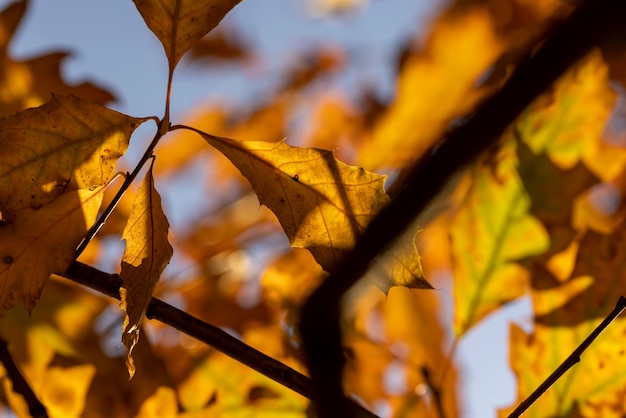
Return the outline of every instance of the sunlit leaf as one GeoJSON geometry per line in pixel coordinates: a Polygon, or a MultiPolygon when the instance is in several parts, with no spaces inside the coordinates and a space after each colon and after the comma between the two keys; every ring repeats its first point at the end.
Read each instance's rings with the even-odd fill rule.
{"type": "Polygon", "coordinates": [[[156,35],[163,45],[171,70],[175,67],[182,55],[204,36],[212,30],[234,6],[242,0],[212,0],[199,2],[191,0],[133,0],[136,6],[150,30],[156,35]]]}
{"type": "Polygon", "coordinates": [[[527,286],[528,272],[515,262],[525,257],[539,254],[547,250],[549,243],[547,233],[538,220],[529,214],[530,202],[516,170],[515,142],[509,141],[494,159],[493,168],[485,164],[476,168],[473,174],[473,183],[451,226],[454,259],[455,329],[460,336],[486,315],[502,305],[523,295],[527,286]]]}
{"type": "Polygon", "coordinates": [[[153,395],[144,402],[136,418],[153,418],[157,417],[161,418],[178,417],[178,406],[175,392],[172,388],[161,386],[157,390],[153,395]]]}
{"type": "Polygon", "coordinates": [[[64,272],[72,260],[75,249],[95,219],[102,200],[103,187],[92,190],[79,189],[73,192],[65,193],[50,203],[38,209],[23,208],[14,222],[0,226],[0,317],[17,303],[22,303],[30,313],[33,309],[44,285],[50,274],[64,272]]]}
{"type": "Polygon", "coordinates": [[[85,399],[89,389],[90,383],[96,372],[95,366],[91,364],[86,364],[67,368],[52,367],[48,370],[45,377],[41,383],[41,398],[51,418],[74,417],[82,416],[85,405],[85,399]]]}
{"type": "Polygon", "coordinates": [[[542,95],[520,116],[517,126],[521,135],[536,155],[545,152],[556,165],[565,169],[571,168],[580,160],[586,161],[593,158],[594,153],[599,146],[606,123],[615,102],[616,95],[608,82],[608,69],[599,51],[594,51],[559,79],[548,93],[542,95]]]}
{"type": "Polygon", "coordinates": [[[36,209],[52,201],[64,193],[79,189],[88,189],[106,184],[113,176],[117,161],[126,150],[131,134],[137,126],[146,120],[130,117],[98,105],[70,96],[53,96],[51,101],[42,106],[0,119],[0,211],[4,220],[10,222],[19,210],[25,208],[36,209]]]}
{"type": "Polygon", "coordinates": [[[132,356],[132,351],[138,340],[140,327],[151,299],[154,288],[173,253],[172,248],[167,239],[169,224],[162,210],[160,197],[154,186],[151,166],[139,188],[125,228],[122,237],[126,242],[126,250],[122,258],[122,267],[120,275],[123,284],[120,289],[121,307],[126,314],[123,327],[122,342],[126,348],[127,356],[126,362],[131,379],[135,372],[134,362],[132,356]]]}
{"type": "MultiPolygon", "coordinates": [[[[343,255],[350,250],[369,222],[390,201],[383,188],[385,177],[357,167],[349,166],[335,159],[330,151],[312,148],[297,148],[282,142],[268,142],[252,141],[240,142],[199,132],[207,141],[225,155],[246,177],[259,197],[260,202],[270,208],[277,217],[293,246],[310,250],[317,262],[327,271],[332,271],[343,255]]],[[[403,255],[394,258],[393,263],[402,263],[404,274],[398,280],[398,284],[412,287],[431,288],[423,277],[418,255],[415,250],[408,259],[403,255]]]]}
{"type": "Polygon", "coordinates": [[[63,61],[69,54],[63,51],[50,53],[23,61],[16,61],[9,56],[9,45],[19,24],[27,8],[28,1],[21,1],[12,3],[0,13],[0,117],[24,110],[25,108],[38,106],[49,100],[50,93],[69,95],[72,94],[101,105],[111,101],[115,98],[107,91],[86,82],[76,85],[68,85],[61,77],[61,65],[63,61]]]}
{"type": "Polygon", "coordinates": [[[474,8],[463,14],[445,15],[433,29],[424,52],[409,57],[397,83],[397,95],[393,103],[374,128],[369,141],[364,144],[359,154],[359,164],[371,169],[383,167],[401,167],[415,160],[439,138],[453,119],[469,112],[486,93],[484,89],[476,88],[477,81],[501,53],[504,45],[494,32],[489,14],[485,10],[474,8]]]}

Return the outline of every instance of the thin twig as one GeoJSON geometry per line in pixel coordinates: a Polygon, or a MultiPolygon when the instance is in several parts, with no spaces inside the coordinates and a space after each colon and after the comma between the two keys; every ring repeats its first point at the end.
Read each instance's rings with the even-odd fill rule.
{"type": "Polygon", "coordinates": [[[8,344],[4,339],[0,338],[0,360],[2,363],[8,376],[12,382],[13,390],[17,393],[21,394],[28,407],[29,414],[34,418],[49,418],[45,407],[37,397],[15,363],[8,349],[8,344]]]}
{"type": "MultiPolygon", "coordinates": [[[[222,352],[232,358],[311,400],[313,389],[311,380],[303,374],[249,346],[221,329],[205,322],[156,298],[152,298],[148,308],[146,316],[150,319],[155,319],[203,342],[222,352]]],[[[120,300],[119,291],[122,282],[117,274],[109,274],[82,263],[76,261],[60,276],[86,286],[115,299],[120,300]]],[[[376,418],[376,415],[350,400],[346,399],[352,415],[363,418],[376,418]]]]}
{"type": "Polygon", "coordinates": [[[370,224],[351,252],[346,255],[338,266],[304,304],[301,314],[300,330],[309,371],[315,385],[315,404],[319,418],[344,417],[350,416],[341,385],[342,371],[345,360],[341,344],[340,319],[340,302],[344,294],[365,274],[371,263],[398,238],[454,175],[497,141],[506,128],[532,100],[547,88],[568,68],[609,35],[611,30],[623,24],[626,5],[625,0],[597,0],[585,2],[561,25],[553,31],[534,56],[521,64],[503,88],[490,99],[464,124],[450,133],[445,141],[433,153],[417,163],[406,185],[391,202],[370,224]]]}
{"type": "Polygon", "coordinates": [[[566,372],[579,361],[582,354],[608,325],[620,315],[626,307],[626,298],[622,295],[618,300],[614,308],[609,314],[591,333],[561,364],[535,391],[519,404],[517,408],[509,415],[509,418],[517,418],[525,411],[551,386],[566,372]]]}
{"type": "Polygon", "coordinates": [[[163,121],[155,117],[151,117],[147,119],[155,120],[158,126],[157,132],[138,163],[132,172],[125,177],[124,182],[112,200],[96,222],[88,231],[85,236],[76,249],[73,260],[76,260],[82,253],[104,225],[107,220],[116,207],[119,202],[135,179],[145,164],[153,155],[154,149],[164,134],[162,132],[163,121]]]}

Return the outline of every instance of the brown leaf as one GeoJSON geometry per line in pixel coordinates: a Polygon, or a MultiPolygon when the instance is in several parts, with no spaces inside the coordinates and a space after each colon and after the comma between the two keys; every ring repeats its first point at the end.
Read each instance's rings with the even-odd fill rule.
{"type": "Polygon", "coordinates": [[[152,297],[152,293],[161,274],[171,258],[173,251],[167,239],[169,224],[162,210],[160,197],[154,186],[151,166],[139,188],[126,226],[121,237],[126,241],[126,250],[122,259],[122,267],[120,275],[123,285],[120,289],[121,307],[126,314],[123,327],[122,342],[126,348],[127,356],[126,363],[131,379],[136,371],[132,357],[132,351],[138,340],[140,327],[152,297]]]}
{"type": "Polygon", "coordinates": [[[205,1],[183,0],[133,0],[136,6],[150,29],[162,43],[170,66],[170,73],[175,68],[182,55],[204,36],[217,26],[223,17],[242,0],[211,0],[205,1]]]}
{"type": "Polygon", "coordinates": [[[106,184],[113,175],[117,161],[126,151],[131,134],[137,126],[146,120],[130,117],[93,103],[87,102],[72,96],[55,96],[43,106],[0,119],[0,212],[5,222],[11,222],[19,210],[26,208],[36,209],[52,201],[62,194],[72,190],[89,189],[106,184]]]}

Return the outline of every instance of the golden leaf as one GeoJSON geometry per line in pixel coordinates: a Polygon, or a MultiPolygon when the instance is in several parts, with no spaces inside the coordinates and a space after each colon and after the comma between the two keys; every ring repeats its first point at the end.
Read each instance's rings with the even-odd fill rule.
{"type": "MultiPolygon", "coordinates": [[[[599,51],[595,50],[559,79],[549,92],[537,98],[518,119],[517,127],[521,135],[536,155],[545,152],[556,165],[564,169],[572,168],[576,163],[582,160],[590,167],[594,167],[593,160],[600,145],[603,131],[616,99],[616,94],[609,85],[608,69],[599,51]]],[[[600,172],[605,168],[599,167],[600,172]]]]}
{"type": "Polygon", "coordinates": [[[183,0],[133,0],[136,6],[147,25],[162,43],[172,72],[182,55],[204,36],[217,26],[223,17],[242,0],[213,0],[205,1],[183,0]]]}
{"type": "Polygon", "coordinates": [[[123,284],[120,290],[121,301],[120,305],[126,314],[123,327],[122,341],[126,349],[127,357],[126,363],[131,379],[135,372],[134,362],[132,356],[132,351],[138,340],[140,327],[151,299],[154,288],[171,257],[173,252],[167,238],[169,224],[162,210],[160,197],[154,186],[151,166],[139,188],[126,226],[121,237],[126,241],[126,249],[123,256],[120,276],[123,284]]]}
{"type": "Polygon", "coordinates": [[[366,142],[359,152],[359,163],[370,169],[385,167],[401,167],[415,160],[443,134],[452,120],[469,112],[485,95],[486,89],[476,88],[476,83],[500,54],[504,46],[493,31],[490,15],[485,11],[477,8],[462,14],[445,15],[434,28],[425,51],[410,57],[400,75],[397,84],[397,97],[373,130],[370,141],[366,142]]]}
{"type": "Polygon", "coordinates": [[[540,222],[529,214],[530,202],[516,170],[515,142],[509,141],[500,152],[497,167],[480,166],[475,170],[472,186],[456,215],[451,226],[454,260],[455,328],[457,335],[461,335],[486,315],[506,303],[523,295],[529,273],[513,261],[544,252],[548,248],[549,242],[547,234],[540,222]]]}
{"type": "Polygon", "coordinates": [[[41,383],[41,398],[49,413],[51,418],[65,418],[78,417],[82,416],[85,405],[85,399],[91,382],[96,372],[96,367],[91,364],[85,364],[64,369],[57,367],[52,367],[48,369],[45,377],[41,383]]]}
{"type": "MultiPolygon", "coordinates": [[[[197,131],[204,139],[221,152],[236,166],[251,184],[261,203],[267,206],[275,214],[293,246],[308,249],[325,271],[332,271],[346,252],[350,251],[369,223],[390,200],[383,188],[385,177],[360,168],[347,165],[335,159],[330,151],[313,148],[292,147],[283,141],[276,142],[250,141],[240,142],[207,134],[197,131]]],[[[391,269],[403,273],[394,284],[420,288],[432,288],[423,277],[417,251],[412,251],[410,255],[394,256],[391,269]]]]}
{"type": "Polygon", "coordinates": [[[64,193],[80,189],[89,189],[106,184],[113,175],[117,161],[127,149],[130,136],[136,127],[147,119],[133,118],[72,96],[55,96],[43,106],[0,119],[0,212],[5,222],[11,222],[19,210],[26,208],[36,209],[52,201],[64,193]]]}
{"type": "Polygon", "coordinates": [[[73,192],[66,193],[39,209],[25,208],[21,210],[15,221],[0,226],[0,317],[20,301],[30,313],[37,301],[46,281],[51,273],[62,273],[72,261],[75,249],[95,219],[102,200],[103,186],[92,190],[79,189],[73,192]]]}

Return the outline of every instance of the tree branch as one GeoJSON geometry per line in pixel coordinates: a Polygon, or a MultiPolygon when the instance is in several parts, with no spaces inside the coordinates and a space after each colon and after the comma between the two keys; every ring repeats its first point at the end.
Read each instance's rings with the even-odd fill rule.
{"type": "Polygon", "coordinates": [[[533,393],[520,403],[516,409],[509,415],[509,418],[517,418],[525,411],[550,387],[566,372],[579,361],[582,354],[608,325],[620,315],[626,307],[626,298],[622,295],[618,300],[614,308],[609,314],[591,333],[559,366],[533,393]]]}
{"type": "MultiPolygon", "coordinates": [[[[297,371],[251,347],[222,330],[180,310],[156,298],[151,299],[146,315],[150,319],[155,319],[203,342],[222,352],[232,358],[305,397],[311,399],[313,392],[313,386],[310,379],[297,371]]],[[[119,291],[121,281],[118,275],[106,273],[85,264],[75,261],[61,277],[74,281],[115,299],[120,300],[119,291]]],[[[377,418],[375,415],[349,399],[344,399],[352,415],[364,418],[377,418]]]]}
{"type": "Polygon", "coordinates": [[[446,141],[414,166],[406,185],[392,201],[371,223],[351,253],[347,254],[337,268],[309,298],[302,308],[300,328],[309,371],[315,386],[314,400],[319,418],[343,417],[350,416],[341,385],[342,370],[345,360],[342,349],[339,323],[341,298],[366,272],[373,260],[393,243],[423,210],[455,173],[467,165],[498,140],[506,128],[532,100],[545,90],[568,68],[611,34],[612,30],[623,25],[626,5],[625,0],[596,0],[584,2],[564,23],[553,30],[535,55],[521,64],[503,88],[485,103],[466,123],[449,133],[446,141]]]}
{"type": "Polygon", "coordinates": [[[8,344],[4,339],[0,338],[0,361],[3,365],[8,376],[12,382],[13,389],[16,393],[20,393],[28,406],[29,414],[34,418],[49,418],[46,409],[37,397],[21,373],[14,361],[8,349],[8,344]]]}

